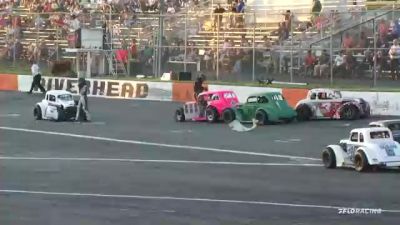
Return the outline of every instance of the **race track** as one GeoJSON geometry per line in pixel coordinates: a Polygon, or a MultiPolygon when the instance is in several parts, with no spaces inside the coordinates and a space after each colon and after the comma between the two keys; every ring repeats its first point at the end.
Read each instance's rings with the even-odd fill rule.
{"type": "Polygon", "coordinates": [[[370,121],[387,117],[349,122],[345,121],[321,121],[263,126],[251,132],[240,133],[231,131],[227,125],[189,122],[178,123],[173,120],[173,114],[179,103],[89,98],[89,105],[94,121],[89,123],[34,121],[32,114],[34,104],[41,100],[42,96],[11,92],[0,92],[0,224],[59,225],[82,224],[86,225],[145,224],[173,225],[244,224],[282,225],[374,224],[396,225],[400,218],[400,170],[392,169],[360,174],[351,169],[327,170],[321,166],[320,155],[325,145],[336,143],[353,128],[366,126],[370,121]],[[378,214],[338,214],[341,207],[350,208],[370,208],[383,210],[378,214]]]}

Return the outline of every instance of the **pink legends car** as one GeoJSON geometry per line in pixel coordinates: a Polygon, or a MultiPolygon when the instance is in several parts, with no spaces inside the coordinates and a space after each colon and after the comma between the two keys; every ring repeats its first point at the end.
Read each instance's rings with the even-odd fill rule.
{"type": "Polygon", "coordinates": [[[223,90],[219,91],[209,91],[201,93],[198,97],[197,101],[186,102],[183,107],[178,108],[175,113],[175,121],[182,122],[187,120],[198,121],[202,121],[215,122],[222,119],[223,112],[228,109],[234,107],[239,104],[238,99],[236,95],[233,91],[228,91],[223,90]]]}

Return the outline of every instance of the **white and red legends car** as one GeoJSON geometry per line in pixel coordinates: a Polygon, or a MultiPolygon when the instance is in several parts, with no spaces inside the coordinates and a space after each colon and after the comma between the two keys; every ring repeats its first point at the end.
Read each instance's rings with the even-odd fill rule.
{"type": "Polygon", "coordinates": [[[306,120],[327,118],[332,119],[338,119],[353,120],[361,118],[366,118],[370,116],[370,106],[368,102],[361,98],[343,98],[340,91],[329,89],[311,89],[308,93],[306,98],[298,102],[295,108],[297,112],[297,119],[302,121],[306,120]]]}
{"type": "Polygon", "coordinates": [[[361,128],[352,130],[348,139],[343,139],[336,145],[328,145],[322,154],[322,159],[323,163],[326,168],[345,167],[353,167],[357,171],[361,172],[367,170],[373,166],[384,167],[400,167],[400,144],[394,140],[391,132],[388,128],[382,127],[372,127],[368,128],[361,128]]]}

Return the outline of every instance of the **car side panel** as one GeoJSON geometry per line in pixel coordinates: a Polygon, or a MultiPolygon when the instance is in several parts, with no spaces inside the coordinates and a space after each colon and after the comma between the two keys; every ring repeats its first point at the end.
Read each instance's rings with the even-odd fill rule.
{"type": "Polygon", "coordinates": [[[191,120],[195,118],[198,118],[200,113],[200,109],[198,105],[199,104],[192,102],[194,103],[188,103],[183,106],[185,118],[187,120],[191,120]]]}
{"type": "Polygon", "coordinates": [[[342,148],[341,146],[337,145],[330,145],[326,147],[329,148],[330,148],[334,151],[336,160],[336,166],[338,167],[342,167],[346,165],[350,165],[354,164],[350,160],[347,154],[342,148]]]}

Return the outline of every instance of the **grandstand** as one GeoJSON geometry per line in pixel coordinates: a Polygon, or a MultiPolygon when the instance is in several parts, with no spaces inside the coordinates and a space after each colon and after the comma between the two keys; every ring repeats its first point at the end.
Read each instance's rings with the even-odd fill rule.
{"type": "MultiPolygon", "coordinates": [[[[312,15],[313,4],[308,0],[287,1],[283,4],[276,0],[247,0],[244,13],[237,12],[237,7],[232,6],[233,1],[212,0],[200,1],[166,1],[163,14],[163,37],[161,42],[159,33],[160,25],[159,4],[155,1],[146,1],[130,0],[126,6],[122,1],[117,4],[108,4],[93,2],[80,5],[72,0],[68,1],[62,6],[55,1],[50,5],[40,1],[25,0],[18,3],[9,3],[0,5],[0,44],[2,51],[1,56],[3,60],[27,62],[31,60],[39,60],[45,65],[55,61],[72,60],[75,64],[84,61],[85,57],[77,59],[75,54],[66,53],[65,49],[72,48],[70,28],[71,14],[78,15],[83,28],[105,29],[104,49],[112,53],[108,58],[108,63],[112,64],[106,73],[113,74],[132,74],[158,75],[171,70],[177,72],[185,70],[195,73],[204,72],[219,79],[236,80],[250,80],[270,74],[281,74],[286,71],[291,77],[302,74],[303,58],[311,47],[318,57],[323,49],[328,49],[332,56],[331,61],[338,55],[342,47],[343,36],[347,31],[355,35],[361,31],[367,34],[368,43],[374,42],[374,23],[382,19],[386,21],[394,19],[397,15],[393,5],[375,10],[367,11],[365,0],[348,1],[344,0],[321,0],[322,9],[316,14],[312,15]],[[133,44],[138,54],[129,54],[129,60],[123,55],[117,54],[119,50],[128,50],[133,44]],[[217,4],[226,10],[218,15],[217,4]]],[[[363,64],[368,61],[364,57],[363,64]]]]}

